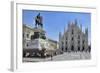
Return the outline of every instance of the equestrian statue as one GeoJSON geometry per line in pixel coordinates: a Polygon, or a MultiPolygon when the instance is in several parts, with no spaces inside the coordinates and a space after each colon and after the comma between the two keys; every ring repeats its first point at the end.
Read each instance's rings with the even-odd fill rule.
{"type": "Polygon", "coordinates": [[[43,27],[43,22],[42,24],[43,19],[42,21],[42,16],[40,16],[40,12],[35,18],[35,27],[39,27],[39,25],[42,29],[43,27]]]}

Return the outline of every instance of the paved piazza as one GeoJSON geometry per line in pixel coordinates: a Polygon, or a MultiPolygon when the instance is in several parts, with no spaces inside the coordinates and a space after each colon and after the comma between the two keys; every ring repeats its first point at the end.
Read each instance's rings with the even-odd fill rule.
{"type": "Polygon", "coordinates": [[[65,51],[65,53],[58,55],[54,56],[51,58],[52,57],[44,58],[23,58],[23,62],[39,62],[52,61],[58,61],[71,60],[82,60],[91,59],[91,54],[88,52],[76,52],[66,53],[65,51]]]}

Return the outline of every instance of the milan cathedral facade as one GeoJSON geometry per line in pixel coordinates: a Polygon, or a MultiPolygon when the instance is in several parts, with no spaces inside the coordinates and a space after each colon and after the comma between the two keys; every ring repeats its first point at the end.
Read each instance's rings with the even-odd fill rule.
{"type": "Polygon", "coordinates": [[[82,25],[81,24],[79,28],[78,24],[76,19],[74,22],[68,23],[68,27],[67,31],[65,27],[64,32],[63,34],[59,33],[59,48],[60,48],[62,52],[76,52],[80,51],[81,52],[85,51],[85,52],[89,51],[88,44],[88,29],[87,27],[83,33],[82,29],[82,25]]]}

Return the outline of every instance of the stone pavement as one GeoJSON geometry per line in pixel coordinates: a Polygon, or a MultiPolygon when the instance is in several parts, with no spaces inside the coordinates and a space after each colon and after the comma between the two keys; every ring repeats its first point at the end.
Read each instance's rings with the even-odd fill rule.
{"type": "Polygon", "coordinates": [[[67,53],[69,52],[65,53],[67,52],[64,53],[59,55],[54,56],[51,58],[52,57],[46,58],[23,58],[23,62],[39,62],[52,61],[58,61],[71,60],[80,60],[84,59],[83,60],[92,58],[91,57],[91,56],[89,52],[75,52],[67,53]]]}

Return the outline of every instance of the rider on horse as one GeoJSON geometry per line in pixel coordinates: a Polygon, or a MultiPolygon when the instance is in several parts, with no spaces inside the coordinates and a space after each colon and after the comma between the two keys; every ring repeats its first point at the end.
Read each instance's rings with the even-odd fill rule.
{"type": "Polygon", "coordinates": [[[42,28],[43,27],[42,20],[42,16],[40,16],[40,13],[36,16],[35,20],[35,24],[36,28],[38,24],[39,27],[39,24],[42,28]]]}

